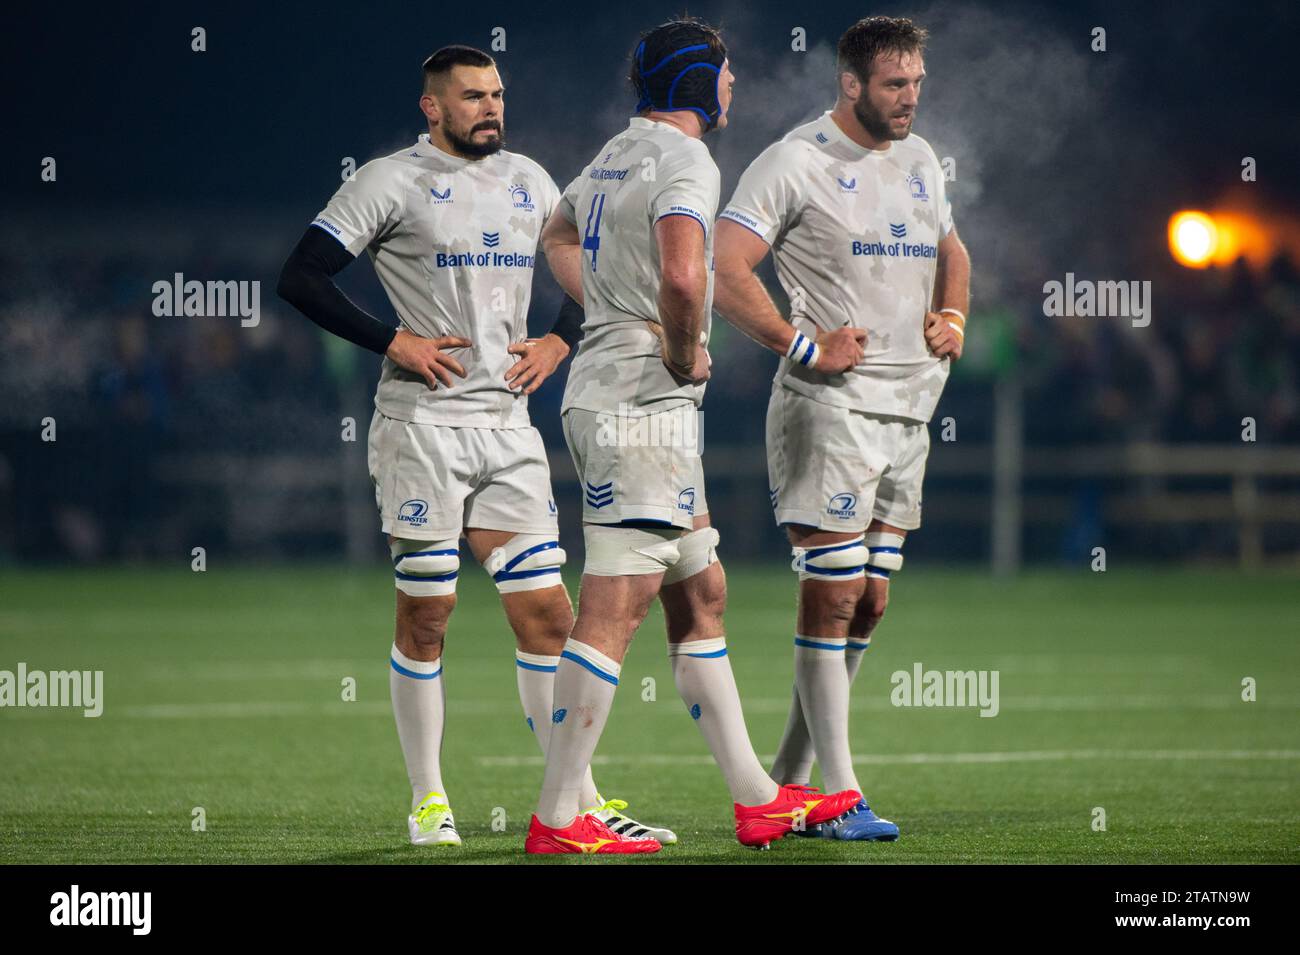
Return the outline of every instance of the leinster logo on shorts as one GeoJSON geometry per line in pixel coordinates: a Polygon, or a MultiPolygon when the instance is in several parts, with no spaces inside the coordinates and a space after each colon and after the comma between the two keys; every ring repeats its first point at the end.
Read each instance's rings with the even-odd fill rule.
{"type": "Polygon", "coordinates": [[[397,521],[407,523],[413,526],[424,526],[428,520],[426,516],[428,505],[424,500],[415,499],[404,502],[399,509],[397,521]]]}
{"type": "Polygon", "coordinates": [[[677,503],[677,508],[684,511],[689,515],[694,516],[695,501],[695,490],[692,486],[679,492],[677,503]]]}
{"type": "Polygon", "coordinates": [[[515,208],[531,212],[535,208],[529,193],[526,188],[522,185],[515,184],[510,187],[510,193],[515,208]]]}
{"type": "Polygon", "coordinates": [[[852,518],[855,514],[857,500],[854,494],[846,492],[832,496],[829,501],[827,511],[828,515],[844,519],[852,518]]]}

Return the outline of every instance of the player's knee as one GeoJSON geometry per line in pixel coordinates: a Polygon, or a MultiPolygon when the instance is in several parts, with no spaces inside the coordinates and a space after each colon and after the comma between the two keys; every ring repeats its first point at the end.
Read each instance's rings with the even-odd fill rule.
{"type": "Polygon", "coordinates": [[[519,648],[527,652],[545,655],[558,655],[573,629],[574,620],[573,611],[566,592],[562,587],[555,587],[553,595],[533,606],[525,618],[516,623],[516,635],[519,648]]]}
{"type": "Polygon", "coordinates": [[[394,538],[389,545],[393,563],[395,583],[398,590],[411,598],[442,597],[454,595],[459,566],[459,540],[428,541],[394,538]]]}
{"type": "Polygon", "coordinates": [[[870,588],[858,603],[851,626],[850,632],[855,635],[865,636],[870,635],[875,628],[882,620],[888,606],[888,591],[873,592],[870,588]]]}
{"type": "Polygon", "coordinates": [[[449,619],[456,604],[456,596],[452,595],[421,598],[409,598],[399,601],[397,620],[397,641],[400,649],[409,653],[409,648],[419,652],[417,658],[425,658],[429,655],[440,653],[445,639],[449,619]]]}
{"type": "Polygon", "coordinates": [[[851,624],[856,614],[861,597],[861,593],[858,589],[841,586],[830,591],[821,593],[818,600],[824,618],[839,624],[851,624]]]}
{"type": "Polygon", "coordinates": [[[509,541],[493,550],[484,562],[484,567],[491,576],[500,593],[513,593],[554,587],[561,582],[561,567],[566,563],[566,554],[553,536],[534,534],[516,534],[509,541]]]}
{"type": "Polygon", "coordinates": [[[561,589],[557,592],[554,600],[548,602],[544,612],[537,617],[542,638],[562,644],[568,637],[572,630],[574,622],[574,614],[566,592],[561,589]]]}
{"type": "Polygon", "coordinates": [[[847,633],[856,617],[859,603],[863,595],[865,583],[864,577],[851,580],[827,583],[814,580],[804,581],[800,589],[800,618],[803,625],[819,628],[816,632],[825,631],[847,633]]]}
{"type": "Polygon", "coordinates": [[[670,643],[718,638],[725,633],[724,619],[727,601],[726,579],[719,566],[717,570],[694,575],[688,588],[676,593],[665,591],[661,597],[664,604],[668,639],[670,643]]]}

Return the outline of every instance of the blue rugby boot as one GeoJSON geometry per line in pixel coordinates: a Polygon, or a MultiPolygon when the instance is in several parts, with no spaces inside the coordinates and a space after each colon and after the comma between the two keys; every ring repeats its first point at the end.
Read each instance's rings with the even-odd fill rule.
{"type": "Polygon", "coordinates": [[[890,821],[879,817],[873,812],[865,801],[861,800],[858,804],[839,820],[830,824],[830,838],[845,841],[896,841],[900,835],[898,826],[890,821]]]}

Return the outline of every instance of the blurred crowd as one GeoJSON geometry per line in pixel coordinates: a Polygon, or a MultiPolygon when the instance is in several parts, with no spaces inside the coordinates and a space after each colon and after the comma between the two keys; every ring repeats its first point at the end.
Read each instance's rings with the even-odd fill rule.
{"type": "MultiPolygon", "coordinates": [[[[242,327],[238,318],[155,317],[151,283],[174,272],[170,264],[139,258],[23,258],[6,252],[0,300],[0,557],[150,556],[170,522],[201,521],[214,512],[203,490],[160,480],[159,462],[194,455],[328,455],[338,451],[340,417],[355,415],[363,448],[380,359],[327,336],[273,295],[279,264],[218,259],[187,263],[186,276],[261,280],[261,310],[257,326],[242,327]],[[51,420],[56,441],[41,440],[51,420]]],[[[1171,269],[1156,282],[1153,321],[1142,329],[1123,319],[1045,318],[1040,295],[1028,287],[1016,301],[975,303],[968,358],[957,365],[935,420],[959,415],[965,441],[988,442],[992,433],[993,383],[1002,376],[1021,382],[1026,443],[1030,447],[1146,441],[1222,444],[1241,442],[1242,418],[1254,418],[1260,444],[1300,443],[1300,281],[1294,263],[1280,258],[1266,269],[1171,269]]],[[[703,416],[707,446],[762,445],[764,411],[775,359],[715,318],[714,372],[703,416]]],[[[558,418],[563,372],[533,398],[533,418],[550,445],[562,449],[558,418]]],[[[363,306],[384,317],[392,312],[368,267],[348,270],[344,287],[363,306]]],[[[534,335],[548,328],[558,305],[558,289],[539,287],[529,324],[534,335]]]]}

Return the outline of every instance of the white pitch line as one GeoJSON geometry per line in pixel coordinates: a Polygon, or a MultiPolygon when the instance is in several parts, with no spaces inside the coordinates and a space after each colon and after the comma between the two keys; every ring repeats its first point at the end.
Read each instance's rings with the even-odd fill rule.
{"type": "MultiPolygon", "coordinates": [[[[232,719],[278,717],[356,716],[391,717],[391,704],[386,700],[355,702],[263,701],[232,701],[138,704],[116,707],[107,698],[104,716],[137,719],[232,719]]],[[[1224,710],[1244,706],[1233,692],[1222,696],[1191,698],[1171,696],[1118,696],[1000,697],[1000,716],[1031,712],[1063,712],[1170,711],[1192,709],[1224,710]]],[[[447,704],[450,715],[493,716],[508,719],[521,714],[517,703],[458,698],[452,695],[447,704]]],[[[631,707],[620,706],[613,715],[616,720],[634,710],[636,714],[677,718],[685,715],[680,701],[674,698],[631,707]]],[[[758,697],[743,699],[744,710],[748,715],[788,713],[790,702],[788,697],[758,697]]],[[[896,709],[888,699],[869,698],[852,701],[853,712],[885,712],[896,709]]],[[[1273,710],[1300,709],[1300,698],[1283,698],[1249,704],[1253,708],[1273,710]]],[[[47,708],[5,708],[0,714],[4,718],[39,718],[47,708]]],[[[911,707],[906,712],[925,710],[958,712],[969,715],[976,707],[911,707]]]]}
{"type": "MultiPolygon", "coordinates": [[[[105,701],[105,716],[120,716],[135,720],[234,720],[273,716],[392,716],[394,707],[386,700],[373,702],[335,703],[279,702],[270,699],[259,702],[193,703],[150,703],[114,708],[110,699],[105,701]]],[[[1027,712],[1112,712],[1123,711],[1172,712],[1181,709],[1233,709],[1244,705],[1231,693],[1224,698],[1181,699],[1176,696],[1021,696],[1001,696],[1001,716],[1027,712]]],[[[466,716],[519,716],[517,704],[452,698],[447,701],[448,714],[466,716]]],[[[784,695],[744,699],[745,712],[752,716],[789,712],[790,702],[784,695]]],[[[637,708],[637,715],[679,717],[684,713],[677,699],[651,704],[649,709],[637,708]]],[[[861,699],[853,701],[852,712],[887,712],[897,708],[887,699],[861,699]]],[[[1261,709],[1300,709],[1298,700],[1275,700],[1250,704],[1261,709]]],[[[38,716],[43,709],[5,708],[4,717],[38,716]]],[[[909,707],[909,713],[925,709],[966,713],[976,707],[909,707]]],[[[622,707],[613,716],[628,715],[622,707]]]]}
{"type": "MultiPolygon", "coordinates": [[[[1119,760],[1152,761],[1186,760],[1199,761],[1234,760],[1300,760],[1300,750],[1045,750],[1029,751],[887,754],[854,754],[854,764],[873,765],[957,764],[990,764],[1084,760],[1119,760]]],[[[700,754],[642,754],[633,756],[595,755],[592,760],[593,765],[660,765],[665,766],[712,765],[712,757],[700,754]]],[[[490,767],[515,767],[544,766],[544,758],[539,755],[524,756],[487,756],[475,758],[479,765],[490,767]]],[[[766,764],[771,763],[775,755],[769,754],[759,757],[766,764]]]]}

